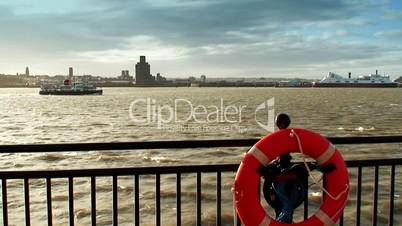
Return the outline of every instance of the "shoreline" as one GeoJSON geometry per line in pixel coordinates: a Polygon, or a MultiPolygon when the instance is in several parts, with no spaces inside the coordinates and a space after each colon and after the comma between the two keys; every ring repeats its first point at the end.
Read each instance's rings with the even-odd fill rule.
{"type": "MultiPolygon", "coordinates": [[[[254,86],[215,86],[211,85],[205,86],[186,86],[180,85],[174,86],[176,85],[162,86],[158,85],[152,86],[119,86],[96,86],[99,88],[304,88],[325,89],[340,89],[344,88],[351,89],[383,89],[402,88],[402,84],[398,85],[400,86],[394,87],[323,87],[301,86],[262,86],[258,85],[254,86]]],[[[7,89],[16,88],[20,89],[25,88],[35,89],[39,89],[42,87],[36,86],[0,86],[0,89],[7,89]]]]}

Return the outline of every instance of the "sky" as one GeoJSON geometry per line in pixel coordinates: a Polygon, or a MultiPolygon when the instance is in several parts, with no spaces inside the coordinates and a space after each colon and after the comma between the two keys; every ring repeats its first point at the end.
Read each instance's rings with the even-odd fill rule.
{"type": "Polygon", "coordinates": [[[372,73],[377,69],[395,78],[402,75],[402,1],[380,0],[204,0],[65,0],[61,1],[47,0],[0,0],[0,74],[24,73],[25,67],[29,66],[31,74],[45,74],[52,75],[68,73],[68,67],[74,67],[75,75],[88,74],[112,77],[120,75],[121,70],[130,70],[130,74],[134,75],[134,67],[140,55],[145,55],[150,64],[152,74],[160,73],[168,77],[182,77],[206,75],[208,77],[286,77],[321,78],[330,71],[346,76],[349,71],[355,76],[372,73]]]}

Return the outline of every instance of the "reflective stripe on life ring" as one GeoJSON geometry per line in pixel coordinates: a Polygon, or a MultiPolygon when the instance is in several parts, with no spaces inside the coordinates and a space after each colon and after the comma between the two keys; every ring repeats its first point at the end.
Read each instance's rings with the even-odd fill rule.
{"type": "Polygon", "coordinates": [[[331,226],[335,224],[335,222],[324,212],[320,209],[315,213],[315,215],[314,216],[318,218],[325,226],[331,226]]]}
{"type": "Polygon", "coordinates": [[[267,166],[269,165],[270,161],[262,151],[257,148],[258,147],[253,146],[248,152],[250,154],[254,156],[262,165],[267,166]]]}
{"type": "Polygon", "coordinates": [[[320,155],[316,160],[319,165],[322,165],[330,159],[335,152],[336,150],[336,149],[330,142],[330,144],[325,152],[320,155]]]}
{"type": "Polygon", "coordinates": [[[315,159],[322,167],[330,163],[334,164],[336,169],[324,175],[327,185],[326,189],[331,196],[335,197],[342,193],[337,200],[333,199],[327,195],[323,197],[323,202],[318,211],[313,215],[304,221],[292,224],[296,226],[327,226],[332,225],[339,220],[347,200],[348,194],[349,179],[348,172],[346,165],[339,151],[326,139],[318,134],[308,130],[295,128],[296,129],[284,129],[270,134],[260,140],[248,151],[238,169],[233,188],[236,210],[243,224],[247,226],[270,226],[283,225],[267,215],[261,205],[258,192],[260,191],[260,175],[257,169],[262,166],[267,166],[275,159],[284,154],[295,152],[299,152],[299,145],[295,137],[290,133],[296,133],[301,142],[303,153],[315,159]],[[348,191],[345,192],[345,186],[348,191]]]}

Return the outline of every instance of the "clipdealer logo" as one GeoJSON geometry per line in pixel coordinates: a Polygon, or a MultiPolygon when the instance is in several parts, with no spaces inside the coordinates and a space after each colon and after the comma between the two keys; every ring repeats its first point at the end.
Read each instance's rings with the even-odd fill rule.
{"type": "Polygon", "coordinates": [[[275,99],[274,98],[270,98],[257,106],[254,114],[256,123],[262,128],[269,132],[273,132],[275,128],[275,111],[274,107],[275,103],[275,99]],[[266,116],[266,118],[261,119],[257,117],[257,116],[259,112],[260,112],[264,113],[262,115],[266,116]]]}
{"type": "MultiPolygon", "coordinates": [[[[241,105],[227,104],[222,97],[217,105],[196,105],[189,100],[180,98],[175,99],[172,105],[164,104],[159,104],[154,98],[139,98],[131,102],[129,109],[129,116],[131,121],[140,125],[146,125],[155,124],[158,129],[165,129],[169,126],[183,124],[195,124],[202,125],[204,129],[208,125],[225,125],[225,129],[229,125],[239,125],[241,124],[246,113],[247,105],[241,105]]],[[[274,119],[275,115],[274,104],[274,98],[270,98],[257,106],[254,113],[254,118],[258,126],[269,132],[274,131],[274,119]]]]}

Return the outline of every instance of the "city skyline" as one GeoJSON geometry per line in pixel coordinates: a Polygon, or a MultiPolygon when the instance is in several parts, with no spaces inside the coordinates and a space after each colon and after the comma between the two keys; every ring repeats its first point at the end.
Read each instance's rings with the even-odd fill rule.
{"type": "Polygon", "coordinates": [[[54,75],[63,73],[70,64],[80,74],[90,74],[102,76],[118,76],[121,70],[127,68],[132,72],[137,58],[141,55],[147,56],[153,64],[153,74],[161,72],[168,77],[183,77],[206,74],[210,77],[245,77],[249,76],[319,78],[331,71],[344,75],[351,71],[354,76],[372,73],[377,69],[382,73],[387,73],[394,79],[402,75],[402,42],[402,2],[381,0],[375,1],[345,0],[323,1],[308,0],[295,2],[287,0],[278,2],[266,1],[169,1],[163,0],[130,2],[126,1],[115,2],[87,0],[83,1],[71,0],[60,3],[49,1],[34,2],[27,0],[5,1],[0,2],[0,28],[2,32],[0,39],[0,73],[10,74],[21,73],[27,65],[31,74],[45,74],[54,75]]]}

